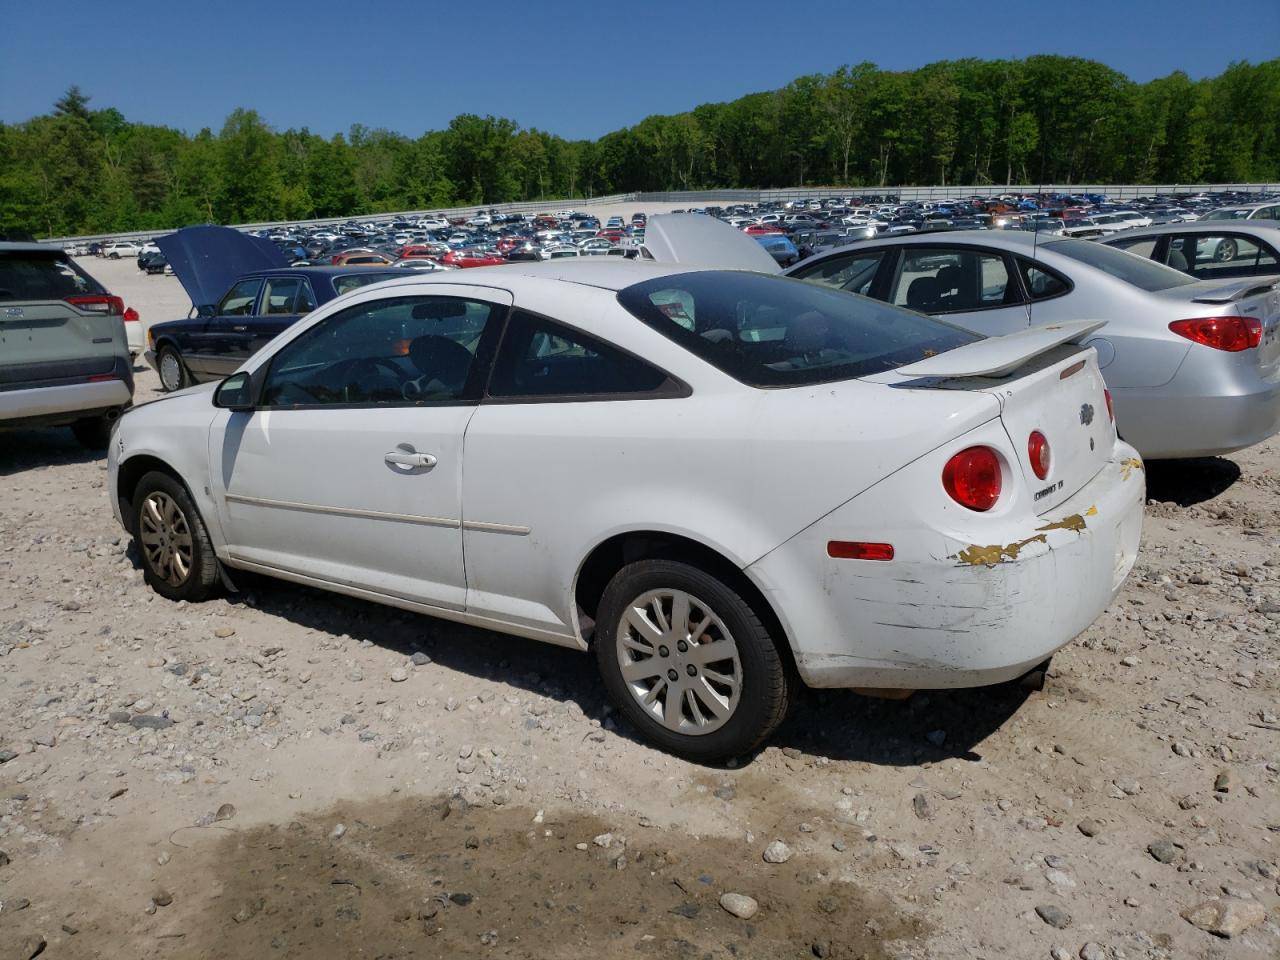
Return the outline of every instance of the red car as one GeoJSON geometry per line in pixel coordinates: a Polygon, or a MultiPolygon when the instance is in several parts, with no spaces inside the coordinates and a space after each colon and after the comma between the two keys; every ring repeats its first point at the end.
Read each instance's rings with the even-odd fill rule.
{"type": "Polygon", "coordinates": [[[785,232],[772,224],[752,224],[744,228],[743,232],[749,235],[755,236],[764,235],[779,235],[785,232]]]}
{"type": "Polygon", "coordinates": [[[462,268],[506,264],[506,259],[499,254],[480,251],[453,250],[440,259],[440,262],[462,268]]]}
{"type": "Polygon", "coordinates": [[[424,244],[410,244],[403,247],[399,252],[399,259],[437,259],[441,252],[437,246],[424,244]]]}

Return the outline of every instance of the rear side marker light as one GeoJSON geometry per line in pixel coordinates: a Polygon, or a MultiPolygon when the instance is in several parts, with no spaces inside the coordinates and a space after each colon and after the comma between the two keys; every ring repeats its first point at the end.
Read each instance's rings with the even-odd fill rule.
{"type": "Polygon", "coordinates": [[[1104,396],[1107,410],[1110,422],[1114,422],[1113,400],[1109,389],[1104,389],[1104,396]]]}
{"type": "Polygon", "coordinates": [[[105,382],[117,379],[116,375],[110,374],[104,375],[90,375],[87,381],[92,383],[97,382],[105,382]]]}
{"type": "Polygon", "coordinates": [[[1002,475],[998,455],[989,447],[970,447],[952,456],[945,466],[942,475],[943,487],[954,501],[974,511],[984,512],[992,508],[998,499],[1002,488],[1002,475]]]}
{"type": "Polygon", "coordinates": [[[1227,352],[1237,352],[1258,347],[1262,336],[1262,322],[1256,318],[1244,316],[1222,316],[1190,319],[1175,321],[1168,325],[1171,331],[1196,343],[1227,352]]]}
{"type": "Polygon", "coordinates": [[[827,548],[829,557],[840,559],[847,559],[885,561],[891,561],[894,557],[894,549],[892,545],[887,543],[839,541],[829,541],[827,548]]]}
{"type": "Polygon", "coordinates": [[[1028,455],[1033,471],[1039,480],[1045,480],[1049,472],[1051,461],[1051,454],[1048,442],[1044,434],[1037,430],[1031,433],[1028,440],[1028,455]]]}
{"type": "Polygon", "coordinates": [[[1064,380],[1084,369],[1086,362],[1082,360],[1064,369],[1060,373],[1060,380],[1064,380]]]}

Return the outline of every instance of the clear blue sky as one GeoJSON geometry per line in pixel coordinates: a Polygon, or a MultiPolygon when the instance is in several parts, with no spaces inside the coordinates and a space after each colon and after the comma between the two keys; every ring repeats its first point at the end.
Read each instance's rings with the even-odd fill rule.
{"type": "Polygon", "coordinates": [[[274,128],[305,127],[327,136],[358,123],[418,135],[464,112],[500,115],[568,137],[595,137],[657,113],[670,113],[783,85],[794,77],[868,59],[885,69],[910,69],[939,59],[1017,57],[1048,52],[1094,58],[1142,81],[1180,69],[1195,77],[1217,74],[1233,60],[1258,61],[1280,56],[1280,0],[1195,0],[917,0],[890,2],[751,0],[630,0],[487,2],[282,0],[140,3],[135,0],[0,0],[0,121],[16,122],[47,111],[69,85],[79,84],[96,108],[115,106],[131,120],[173,126],[193,133],[205,125],[217,129],[237,105],[257,109],[274,128]]]}

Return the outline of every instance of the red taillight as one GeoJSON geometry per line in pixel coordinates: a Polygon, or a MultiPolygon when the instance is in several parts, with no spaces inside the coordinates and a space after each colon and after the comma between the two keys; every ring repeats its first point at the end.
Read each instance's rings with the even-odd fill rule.
{"type": "Polygon", "coordinates": [[[136,322],[141,318],[136,309],[129,307],[124,311],[123,318],[125,322],[136,322]]]}
{"type": "Polygon", "coordinates": [[[1106,406],[1110,422],[1114,422],[1113,400],[1109,389],[1104,389],[1104,394],[1106,406]]]}
{"type": "Polygon", "coordinates": [[[827,546],[828,555],[833,558],[840,559],[852,559],[882,561],[891,561],[894,556],[894,549],[892,545],[887,543],[839,541],[830,541],[827,546]]]}
{"type": "Polygon", "coordinates": [[[1028,440],[1028,456],[1035,475],[1041,480],[1047,479],[1050,467],[1050,450],[1047,438],[1038,430],[1031,433],[1028,440]]]}
{"type": "Polygon", "coordinates": [[[1258,347],[1262,336],[1262,322],[1256,318],[1243,316],[1197,318],[1175,321],[1168,325],[1171,331],[1192,341],[1212,348],[1229,352],[1237,352],[1258,347]]]}
{"type": "Polygon", "coordinates": [[[942,474],[943,485],[949,495],[959,504],[975,511],[985,511],[994,506],[1001,492],[1002,480],[999,459],[994,451],[986,447],[971,447],[957,453],[947,462],[942,474]]]}
{"type": "Polygon", "coordinates": [[[123,300],[119,297],[107,295],[85,295],[65,298],[65,302],[89,312],[95,312],[110,315],[122,315],[124,311],[123,300]]]}

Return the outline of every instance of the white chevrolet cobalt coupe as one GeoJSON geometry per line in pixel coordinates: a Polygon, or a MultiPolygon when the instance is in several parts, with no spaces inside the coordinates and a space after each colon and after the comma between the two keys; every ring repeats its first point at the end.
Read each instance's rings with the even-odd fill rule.
{"type": "Polygon", "coordinates": [[[1086,628],[1110,602],[1136,558],[1144,494],[1142,462],[1117,436],[1093,349],[1078,345],[1098,324],[1077,321],[986,339],[939,321],[852,294],[778,276],[592,259],[494,267],[456,275],[415,275],[362,288],[330,302],[274,340],[230,377],[133,408],[120,421],[110,448],[110,490],[118,520],[137,541],[147,581],[167,599],[197,601],[210,596],[241,569],[595,653],[605,686],[629,721],[664,748],[701,760],[744,754],[763,741],[785,715],[791,676],[815,687],[940,688],[998,683],[1027,673],[1086,628]]]}

